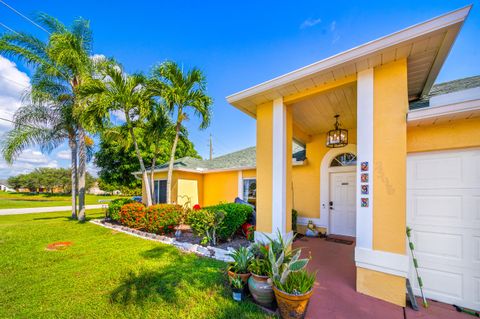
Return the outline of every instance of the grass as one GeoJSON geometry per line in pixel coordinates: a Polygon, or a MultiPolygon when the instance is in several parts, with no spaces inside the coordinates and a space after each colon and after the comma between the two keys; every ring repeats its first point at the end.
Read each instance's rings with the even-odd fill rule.
{"type": "MultiPolygon", "coordinates": [[[[266,314],[249,302],[236,303],[232,300],[230,289],[225,287],[224,263],[182,252],[174,247],[134,237],[89,223],[80,223],[68,218],[68,211],[53,213],[0,216],[0,305],[0,318],[265,318],[266,314]],[[64,250],[50,251],[45,249],[48,243],[68,240],[74,244],[64,250]]],[[[101,210],[87,211],[89,218],[102,216],[101,210]]]]}
{"type": "MultiPolygon", "coordinates": [[[[0,192],[0,209],[19,208],[45,207],[60,206],[71,206],[71,199],[70,195],[52,194],[46,194],[16,193],[0,192]]],[[[103,196],[86,194],[86,205],[100,204],[98,200],[109,200],[119,198],[119,196],[103,196]]]]}

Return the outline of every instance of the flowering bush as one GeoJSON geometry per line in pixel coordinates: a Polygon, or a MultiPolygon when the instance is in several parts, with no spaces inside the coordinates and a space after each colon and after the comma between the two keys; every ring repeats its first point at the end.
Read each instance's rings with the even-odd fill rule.
{"type": "Polygon", "coordinates": [[[120,198],[114,200],[110,202],[108,206],[107,213],[108,215],[111,219],[116,221],[120,219],[120,211],[123,206],[123,205],[135,202],[135,201],[129,198],[120,198]]]}
{"type": "Polygon", "coordinates": [[[237,230],[250,218],[253,212],[253,209],[250,205],[234,203],[224,203],[213,206],[206,207],[203,209],[210,211],[223,211],[225,215],[223,219],[218,228],[217,236],[222,240],[225,241],[232,237],[237,230]]]}
{"type": "Polygon", "coordinates": [[[146,209],[144,205],[140,203],[134,202],[136,203],[131,203],[123,205],[120,211],[120,223],[128,227],[137,229],[141,228],[145,228],[146,222],[146,209]]]}
{"type": "Polygon", "coordinates": [[[183,207],[179,205],[161,204],[151,206],[147,209],[146,216],[146,222],[145,227],[147,231],[159,234],[163,234],[173,232],[175,227],[179,225],[181,220],[184,213],[183,207]]]}

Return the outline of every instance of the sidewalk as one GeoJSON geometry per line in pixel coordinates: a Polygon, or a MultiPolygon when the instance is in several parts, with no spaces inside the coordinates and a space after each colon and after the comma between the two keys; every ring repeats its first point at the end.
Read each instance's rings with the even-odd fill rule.
{"type": "MultiPolygon", "coordinates": [[[[56,206],[52,207],[44,207],[26,208],[4,209],[0,209],[0,216],[5,215],[27,214],[34,213],[59,212],[57,211],[70,211],[72,208],[72,206],[56,206]]],[[[106,205],[102,204],[97,204],[95,205],[86,205],[86,209],[95,209],[102,208],[106,205]]]]}

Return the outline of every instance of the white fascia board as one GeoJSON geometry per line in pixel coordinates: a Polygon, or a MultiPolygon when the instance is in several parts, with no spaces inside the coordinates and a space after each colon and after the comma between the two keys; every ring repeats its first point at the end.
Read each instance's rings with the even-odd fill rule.
{"type": "MultiPolygon", "coordinates": [[[[456,114],[480,110],[480,87],[451,93],[438,96],[429,107],[427,107],[409,111],[407,119],[410,122],[416,121],[424,119],[435,118],[456,114]]],[[[429,100],[431,104],[433,98],[429,100]]]]}
{"type": "MultiPolygon", "coordinates": [[[[246,166],[244,167],[233,168],[215,169],[198,169],[178,168],[174,168],[173,171],[187,172],[200,174],[213,173],[219,172],[238,171],[256,169],[256,167],[254,166],[246,166]]],[[[156,169],[155,168],[154,173],[161,172],[167,172],[169,168],[164,168],[166,169],[156,169]]],[[[139,175],[142,173],[140,172],[134,172],[131,174],[135,175],[139,175]]],[[[149,169],[147,172],[150,173],[149,169]]]]}
{"type": "Polygon", "coordinates": [[[248,98],[269,90],[277,88],[310,75],[326,70],[345,63],[351,62],[371,54],[419,37],[429,33],[464,21],[470,12],[472,5],[470,5],[407,28],[356,47],[288,73],[239,92],[226,97],[228,103],[233,104],[238,101],[248,98]]]}

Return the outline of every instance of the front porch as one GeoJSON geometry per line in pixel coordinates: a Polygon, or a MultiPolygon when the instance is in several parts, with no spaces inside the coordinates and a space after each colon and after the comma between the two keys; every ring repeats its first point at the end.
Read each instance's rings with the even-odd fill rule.
{"type": "Polygon", "coordinates": [[[381,319],[386,318],[397,319],[412,319],[416,318],[435,319],[467,319],[471,316],[456,312],[453,306],[429,300],[429,309],[422,308],[417,312],[408,307],[404,308],[360,293],[355,291],[356,275],[356,269],[354,261],[354,253],[355,243],[351,245],[329,242],[324,239],[304,237],[295,241],[294,248],[303,248],[303,252],[307,257],[310,253],[312,258],[308,266],[309,270],[317,272],[317,281],[315,285],[315,292],[310,301],[306,318],[356,318],[381,319]]]}

